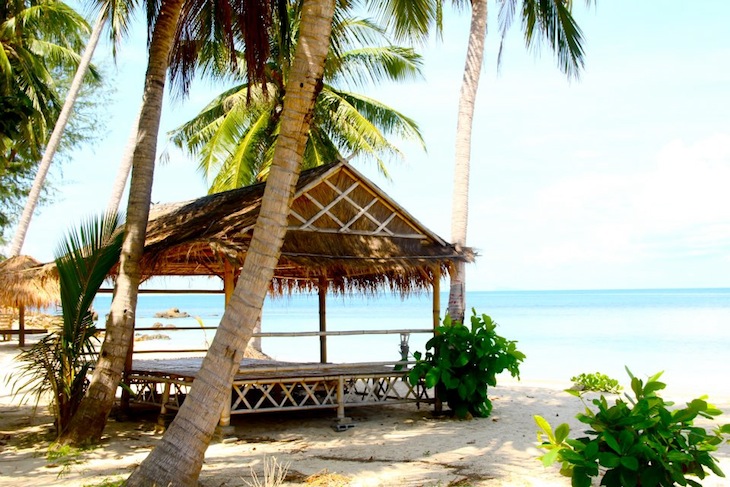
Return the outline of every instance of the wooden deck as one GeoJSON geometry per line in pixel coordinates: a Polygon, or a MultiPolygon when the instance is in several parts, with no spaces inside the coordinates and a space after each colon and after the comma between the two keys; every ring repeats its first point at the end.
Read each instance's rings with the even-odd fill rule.
{"type": "MultiPolygon", "coordinates": [[[[397,371],[394,363],[329,364],[281,362],[270,360],[244,359],[233,381],[230,403],[225,405],[221,419],[222,426],[230,423],[230,415],[262,412],[313,409],[335,409],[339,420],[345,419],[345,407],[412,402],[434,402],[423,387],[409,384],[407,378],[408,364],[403,364],[397,371]]],[[[135,394],[132,401],[159,406],[162,413],[179,408],[183,401],[202,363],[202,358],[179,358],[159,360],[134,360],[129,378],[130,386],[135,394]]]]}

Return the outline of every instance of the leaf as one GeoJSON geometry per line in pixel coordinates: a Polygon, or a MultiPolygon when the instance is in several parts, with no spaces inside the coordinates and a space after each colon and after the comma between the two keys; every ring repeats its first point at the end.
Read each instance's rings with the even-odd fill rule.
{"type": "Polygon", "coordinates": [[[534,415],[533,417],[537,425],[547,436],[550,442],[554,444],[556,443],[552,428],[548,422],[542,417],[538,415],[534,415]]]}
{"type": "Polygon", "coordinates": [[[559,448],[552,448],[545,454],[540,457],[540,459],[545,467],[549,467],[551,465],[557,460],[560,453],[559,448]]]}
{"type": "Polygon", "coordinates": [[[609,452],[600,452],[598,455],[599,464],[604,467],[610,468],[614,468],[618,466],[621,462],[620,457],[613,453],[609,452]]]}
{"type": "Polygon", "coordinates": [[[621,448],[619,444],[615,438],[611,433],[606,431],[603,435],[604,440],[608,446],[616,452],[616,453],[621,454],[621,448]]]}
{"type": "Polygon", "coordinates": [[[621,465],[632,471],[638,471],[639,465],[639,464],[638,460],[634,457],[628,456],[624,456],[626,457],[621,457],[620,461],[621,465]]]}
{"type": "Polygon", "coordinates": [[[428,371],[425,377],[425,382],[426,388],[434,388],[439,381],[441,375],[440,371],[436,366],[428,371]]]}
{"type": "Polygon", "coordinates": [[[570,431],[569,424],[564,423],[556,428],[555,433],[555,437],[556,443],[561,444],[568,436],[570,431]]]}

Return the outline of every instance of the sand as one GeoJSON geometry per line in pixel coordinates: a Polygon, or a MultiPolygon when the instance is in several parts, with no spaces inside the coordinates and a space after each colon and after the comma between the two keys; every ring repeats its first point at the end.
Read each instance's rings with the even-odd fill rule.
{"type": "MultiPolygon", "coordinates": [[[[252,471],[262,478],[264,460],[274,460],[289,467],[284,485],[341,486],[523,486],[568,487],[571,480],[560,476],[556,466],[545,469],[537,458],[535,414],[543,416],[554,425],[567,421],[574,429],[581,429],[574,417],[582,408],[581,402],[563,391],[570,383],[538,383],[503,379],[499,386],[489,391],[495,407],[490,418],[464,421],[434,416],[429,407],[417,408],[415,404],[354,408],[346,410],[356,426],[340,433],[333,430],[334,411],[234,416],[231,429],[219,432],[208,449],[200,480],[201,486],[245,486],[252,482],[252,471]]],[[[48,461],[45,454],[52,431],[52,419],[42,407],[34,416],[32,406],[19,404],[11,395],[2,376],[0,392],[0,486],[93,486],[124,478],[153,448],[161,436],[154,414],[141,415],[127,421],[109,420],[102,445],[71,458],[48,461]]],[[[680,401],[707,393],[725,413],[720,422],[730,422],[730,397],[720,381],[716,390],[674,392],[677,397],[663,396],[680,401]]],[[[17,343],[0,343],[0,376],[11,372],[17,343]]],[[[722,469],[730,475],[730,445],[724,445],[716,455],[722,469]]],[[[729,480],[713,476],[701,482],[706,487],[730,486],[729,480]]]]}

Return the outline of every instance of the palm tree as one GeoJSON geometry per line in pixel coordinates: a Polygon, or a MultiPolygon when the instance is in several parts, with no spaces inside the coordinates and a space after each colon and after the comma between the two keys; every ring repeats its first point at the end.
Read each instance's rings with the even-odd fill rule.
{"type": "Polygon", "coordinates": [[[252,238],[239,280],[208,352],[182,407],[156,447],[127,480],[127,486],[169,485],[182,486],[196,486],[205,451],[211,439],[225,400],[229,398],[231,385],[252,333],[253,327],[258,317],[281,250],[289,211],[300,169],[316,99],[321,86],[335,8],[335,0],[304,0],[302,7],[299,40],[286,89],[287,94],[281,114],[281,131],[275,147],[273,161],[263,197],[260,213],[254,228],[252,238]]]}
{"type": "MultiPolygon", "coordinates": [[[[78,52],[83,46],[83,38],[88,32],[88,26],[84,19],[66,4],[59,1],[40,1],[36,0],[6,1],[0,2],[0,106],[2,122],[0,133],[0,172],[5,178],[9,173],[14,181],[27,180],[36,166],[48,136],[48,128],[58,119],[60,108],[57,79],[66,71],[71,72],[79,62],[78,52]]],[[[28,191],[24,182],[22,191],[28,191]]],[[[14,245],[12,253],[18,255],[14,245]]],[[[93,77],[99,76],[94,70],[93,77]]]]}
{"type": "Polygon", "coordinates": [[[22,363],[19,376],[15,381],[14,393],[35,396],[37,400],[47,395],[51,398],[51,408],[55,417],[57,435],[61,434],[76,411],[88,384],[87,373],[92,365],[98,340],[92,317],[92,302],[98,290],[119,258],[122,233],[116,231],[120,221],[118,214],[110,213],[101,218],[91,218],[69,234],[56,251],[56,267],[59,277],[63,319],[62,326],[19,355],[18,360],[22,363]]]}
{"type": "Polygon", "coordinates": [[[99,14],[75,73],[64,102],[46,146],[22,214],[19,220],[9,253],[12,256],[19,255],[34,211],[38,202],[43,185],[54,156],[60,144],[62,135],[69,120],[83,83],[89,71],[91,60],[101,35],[104,26],[108,19],[111,24],[111,37],[116,43],[127,30],[128,10],[135,2],[122,2],[115,0],[102,0],[99,14]]]}
{"type": "Polygon", "coordinates": [[[220,43],[233,54],[238,33],[244,38],[247,67],[249,79],[261,79],[262,60],[268,57],[266,36],[257,37],[267,26],[266,19],[271,17],[271,5],[266,1],[244,2],[225,0],[157,0],[148,4],[148,23],[150,27],[149,57],[138,127],[137,143],[135,148],[120,263],[104,339],[87,394],[67,429],[58,441],[63,444],[84,444],[99,441],[113,404],[133,334],[140,275],[139,263],[143,249],[148,218],[162,104],[168,69],[172,64],[171,76],[185,92],[193,75],[198,52],[208,39],[220,43]]]}
{"type": "MultiPolygon", "coordinates": [[[[456,134],[451,237],[452,242],[458,246],[466,246],[468,210],[468,192],[472,122],[483,59],[487,24],[487,0],[471,0],[471,23],[464,72],[460,94],[456,134]]],[[[571,15],[572,0],[551,0],[547,1],[525,0],[501,0],[499,18],[501,23],[500,28],[503,38],[516,15],[516,10],[519,5],[526,46],[530,47],[543,36],[557,57],[560,69],[570,76],[577,76],[583,66],[583,34],[571,15]]],[[[465,263],[459,263],[451,276],[448,311],[452,321],[463,322],[465,306],[465,263]]],[[[593,0],[586,0],[586,4],[591,4],[593,0]]]]}
{"type": "MultiPolygon", "coordinates": [[[[332,46],[325,61],[324,84],[315,104],[313,121],[310,127],[302,168],[311,168],[334,160],[351,159],[359,156],[374,160],[385,174],[386,158],[400,157],[401,153],[386,137],[393,134],[424,144],[416,123],[395,110],[371,98],[338,88],[343,85],[355,87],[368,83],[378,84],[385,79],[397,81],[420,75],[421,57],[411,49],[390,45],[383,29],[370,21],[349,16],[349,8],[343,7],[336,11],[332,32],[332,46]]],[[[283,104],[285,84],[290,76],[292,51],[296,46],[301,4],[289,5],[290,38],[282,39],[280,34],[272,36],[271,57],[267,62],[266,86],[251,86],[245,81],[218,96],[194,118],[172,132],[171,139],[177,146],[186,149],[200,160],[200,168],[211,183],[209,192],[214,193],[256,183],[265,179],[272,161],[274,144],[280,128],[280,115],[283,104]]],[[[210,70],[214,72],[217,68],[213,58],[210,70]]]]}

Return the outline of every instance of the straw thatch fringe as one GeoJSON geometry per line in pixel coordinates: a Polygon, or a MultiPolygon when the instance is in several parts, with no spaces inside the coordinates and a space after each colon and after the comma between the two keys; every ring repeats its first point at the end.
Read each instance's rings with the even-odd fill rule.
{"type": "Polygon", "coordinates": [[[21,306],[28,308],[44,308],[60,302],[60,290],[57,272],[54,264],[41,264],[36,260],[28,256],[23,255],[10,258],[0,263],[0,306],[17,308],[21,306]]]}

